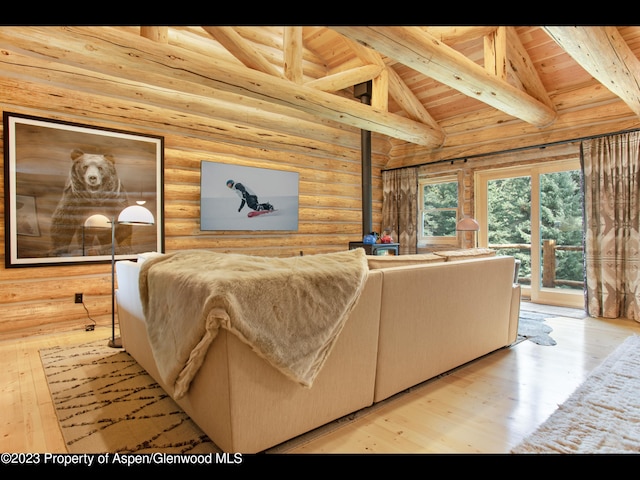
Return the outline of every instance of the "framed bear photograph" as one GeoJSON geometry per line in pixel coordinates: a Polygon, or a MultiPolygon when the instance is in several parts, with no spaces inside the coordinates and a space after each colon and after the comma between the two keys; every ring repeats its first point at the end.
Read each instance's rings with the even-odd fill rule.
{"type": "Polygon", "coordinates": [[[152,251],[164,252],[163,183],[164,137],[85,125],[13,113],[4,112],[5,263],[7,267],[39,266],[97,262],[136,258],[137,254],[152,251]],[[145,217],[141,220],[126,218],[125,209],[129,212],[144,213],[145,217]]]}

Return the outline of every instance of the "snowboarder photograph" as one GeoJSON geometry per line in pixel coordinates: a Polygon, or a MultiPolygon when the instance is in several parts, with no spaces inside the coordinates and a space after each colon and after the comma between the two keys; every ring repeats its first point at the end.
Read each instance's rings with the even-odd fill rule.
{"type": "Polygon", "coordinates": [[[202,231],[223,230],[288,230],[293,231],[298,229],[298,186],[299,174],[295,172],[283,171],[205,161],[201,161],[201,192],[200,215],[202,231]]]}

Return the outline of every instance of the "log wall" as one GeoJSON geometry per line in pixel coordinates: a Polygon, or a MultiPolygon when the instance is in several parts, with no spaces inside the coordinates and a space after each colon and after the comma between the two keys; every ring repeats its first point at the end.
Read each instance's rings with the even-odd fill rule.
{"type": "MultiPolygon", "coordinates": [[[[73,89],[21,81],[0,76],[2,94],[0,110],[135,132],[164,136],[164,184],[165,252],[202,247],[217,251],[282,257],[344,250],[350,242],[362,239],[362,208],[360,134],[358,130],[342,132],[340,145],[303,137],[283,136],[265,139],[260,148],[252,135],[220,134],[220,129],[211,129],[211,135],[191,117],[127,101],[116,101],[73,89]],[[200,164],[202,160],[295,172],[299,173],[299,223],[297,231],[200,231],[200,164]]],[[[111,264],[106,264],[5,268],[5,238],[2,234],[0,250],[0,339],[81,328],[96,321],[102,336],[110,334],[111,310],[111,264]],[[74,303],[75,292],[84,293],[84,305],[74,303]]],[[[382,192],[381,185],[381,169],[387,160],[388,141],[373,134],[372,151],[373,212],[374,229],[380,230],[382,192]]],[[[0,227],[4,231],[5,213],[3,204],[0,211],[0,227]]],[[[225,121],[215,118],[220,126],[225,121]]]]}

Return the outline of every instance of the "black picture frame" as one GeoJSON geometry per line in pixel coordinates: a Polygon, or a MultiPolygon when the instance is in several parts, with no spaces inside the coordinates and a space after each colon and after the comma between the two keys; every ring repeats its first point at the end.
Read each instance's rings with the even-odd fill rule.
{"type": "Polygon", "coordinates": [[[111,224],[115,220],[115,259],[135,259],[137,254],[150,251],[164,252],[164,193],[163,189],[164,151],[164,137],[131,132],[8,112],[3,112],[4,140],[5,244],[5,267],[64,265],[112,261],[111,224]],[[150,227],[117,224],[117,215],[124,207],[141,204],[154,215],[154,223],[150,227]],[[96,213],[111,221],[95,226],[85,220],[96,213]],[[86,186],[84,179],[90,179],[91,186],[86,186]]]}

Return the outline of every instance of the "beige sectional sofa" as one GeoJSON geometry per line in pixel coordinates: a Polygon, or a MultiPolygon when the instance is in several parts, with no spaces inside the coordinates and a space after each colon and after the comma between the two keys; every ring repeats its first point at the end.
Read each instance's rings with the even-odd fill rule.
{"type": "MultiPolygon", "coordinates": [[[[516,338],[520,296],[519,286],[513,284],[514,257],[495,256],[491,251],[474,250],[466,253],[414,255],[389,258],[368,257],[369,269],[364,287],[334,347],[311,388],[304,388],[283,375],[232,334],[222,329],[214,340],[186,395],[176,401],[214,443],[227,452],[257,453],[391,396],[403,390],[514,342],[516,338]]],[[[139,262],[126,260],[117,262],[117,304],[121,336],[125,350],[167,391],[157,368],[147,335],[138,286],[139,262]]]]}

